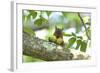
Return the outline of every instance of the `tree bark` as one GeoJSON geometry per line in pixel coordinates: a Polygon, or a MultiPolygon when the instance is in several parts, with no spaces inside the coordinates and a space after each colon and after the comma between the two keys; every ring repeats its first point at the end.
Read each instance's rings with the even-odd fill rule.
{"type": "Polygon", "coordinates": [[[58,49],[58,45],[55,44],[55,43],[40,39],[36,37],[28,35],[27,33],[23,32],[23,54],[26,55],[37,58],[47,61],[55,61],[68,60],[72,60],[73,56],[72,52],[71,54],[70,51],[69,49],[63,50],[65,49],[58,49]]]}

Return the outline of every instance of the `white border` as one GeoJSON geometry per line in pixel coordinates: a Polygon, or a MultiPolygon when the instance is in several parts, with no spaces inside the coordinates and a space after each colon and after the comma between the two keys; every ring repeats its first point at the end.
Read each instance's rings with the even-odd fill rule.
{"type": "Polygon", "coordinates": [[[49,5],[33,4],[32,2],[30,3],[25,3],[21,2],[23,3],[14,2],[13,4],[14,8],[12,8],[14,12],[13,13],[14,17],[12,19],[14,20],[12,20],[13,22],[11,23],[15,24],[13,26],[13,39],[12,54],[13,55],[12,58],[12,64],[11,68],[14,72],[15,70],[20,71],[25,71],[36,70],[34,69],[38,70],[49,69],[61,68],[74,67],[87,66],[91,66],[96,65],[96,49],[93,48],[97,48],[94,44],[93,42],[97,41],[93,38],[96,38],[94,37],[96,30],[95,26],[96,27],[94,24],[96,24],[96,10],[95,8],[83,7],[75,7],[63,5],[64,6],[60,5],[49,5]],[[22,63],[22,9],[26,9],[41,10],[59,11],[79,12],[87,12],[91,13],[91,19],[92,19],[91,21],[92,25],[91,23],[92,27],[91,28],[93,29],[92,34],[92,49],[91,47],[92,58],[91,60],[87,60],[73,61],[69,61],[49,62],[33,63],[22,63]]]}

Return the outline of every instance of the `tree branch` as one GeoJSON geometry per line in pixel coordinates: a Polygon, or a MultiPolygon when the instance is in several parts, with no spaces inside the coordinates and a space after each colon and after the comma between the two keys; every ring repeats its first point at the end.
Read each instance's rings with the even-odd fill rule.
{"type": "Polygon", "coordinates": [[[89,37],[87,29],[85,24],[79,12],[78,11],[78,15],[85,29],[86,33],[88,39],[91,40],[91,38],[89,37]]]}
{"type": "Polygon", "coordinates": [[[47,61],[52,61],[67,60],[72,60],[73,54],[69,52],[71,51],[68,49],[69,50],[58,49],[56,44],[54,43],[43,40],[36,37],[29,36],[28,34],[24,32],[23,35],[23,54],[26,55],[33,57],[34,57],[47,61]]]}

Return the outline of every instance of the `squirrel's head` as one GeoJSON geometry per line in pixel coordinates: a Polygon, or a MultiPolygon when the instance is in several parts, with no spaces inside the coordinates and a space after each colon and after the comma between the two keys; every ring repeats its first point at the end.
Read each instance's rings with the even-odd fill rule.
{"type": "Polygon", "coordinates": [[[56,27],[55,26],[55,30],[54,35],[57,37],[62,37],[64,35],[62,33],[63,29],[56,27]]]}
{"type": "Polygon", "coordinates": [[[55,26],[55,31],[58,32],[62,32],[64,30],[61,28],[57,28],[59,27],[55,26]]]}

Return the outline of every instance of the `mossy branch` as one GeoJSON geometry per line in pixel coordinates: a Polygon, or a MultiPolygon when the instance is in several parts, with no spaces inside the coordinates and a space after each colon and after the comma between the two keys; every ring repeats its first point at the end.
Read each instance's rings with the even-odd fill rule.
{"type": "Polygon", "coordinates": [[[48,41],[43,40],[33,36],[28,35],[27,33],[23,32],[23,54],[26,55],[33,57],[34,57],[47,61],[52,61],[67,60],[72,60],[72,55],[73,57],[72,52],[71,54],[69,48],[68,50],[58,49],[56,44],[48,41]]]}

